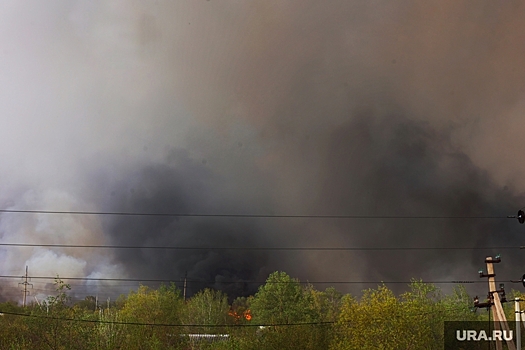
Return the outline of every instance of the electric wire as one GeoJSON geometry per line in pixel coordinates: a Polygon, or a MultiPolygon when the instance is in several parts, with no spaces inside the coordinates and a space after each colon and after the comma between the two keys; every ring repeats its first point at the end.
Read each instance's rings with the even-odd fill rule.
{"type": "MultiPolygon", "coordinates": [[[[223,284],[236,284],[240,283],[247,284],[287,284],[291,283],[308,284],[410,284],[415,281],[330,281],[274,281],[276,282],[246,280],[228,281],[206,280],[186,280],[187,283],[223,284]]],[[[182,283],[182,279],[177,280],[169,279],[151,279],[129,278],[103,278],[81,277],[77,277],[27,276],[31,279],[50,280],[55,280],[58,278],[64,281],[72,280],[83,281],[104,281],[121,282],[138,282],[177,283],[182,283]]],[[[462,284],[485,283],[487,281],[479,280],[437,280],[435,281],[432,280],[428,281],[423,281],[424,283],[435,284],[462,284]]],[[[8,275],[0,275],[0,278],[13,279],[17,279],[24,278],[24,276],[8,275]]],[[[504,282],[514,282],[512,281],[501,281],[504,282]]],[[[33,281],[36,283],[39,281],[33,281]]]]}
{"type": "Polygon", "coordinates": [[[181,217],[212,217],[247,218],[292,218],[315,219],[507,219],[507,216],[401,216],[367,215],[304,215],[282,214],[221,214],[199,213],[152,213],[130,212],[116,212],[94,211],[69,211],[47,210],[33,210],[11,209],[0,209],[0,213],[40,214],[97,215],[128,216],[181,217]]]}
{"type": "Polygon", "coordinates": [[[334,324],[334,321],[314,322],[283,323],[265,324],[180,324],[158,323],[149,323],[133,322],[115,321],[83,319],[70,318],[66,317],[59,317],[43,315],[29,314],[1,311],[0,309],[0,314],[17,316],[38,318],[65,321],[71,321],[91,323],[97,323],[121,325],[149,326],[166,327],[199,327],[214,328],[237,327],[266,327],[289,326],[317,325],[328,324],[334,324]]]}
{"type": "Polygon", "coordinates": [[[185,246],[144,246],[122,245],[87,245],[65,244],[50,244],[16,243],[0,243],[0,246],[7,247],[30,247],[53,248],[74,248],[97,249],[140,249],[163,250],[227,250],[258,251],[407,251],[430,250],[510,250],[523,249],[525,246],[498,246],[476,247],[383,247],[294,247],[225,247],[227,246],[219,247],[185,246]]]}
{"type": "MultiPolygon", "coordinates": [[[[65,321],[70,321],[90,323],[96,323],[122,325],[144,326],[161,327],[190,327],[195,328],[199,327],[212,328],[229,328],[252,327],[281,327],[296,326],[329,325],[349,323],[353,321],[326,321],[308,322],[286,323],[257,324],[253,323],[237,324],[180,324],[158,323],[124,322],[126,321],[115,321],[84,319],[51,316],[45,315],[29,314],[13,312],[9,312],[0,310],[0,314],[24,317],[31,317],[45,319],[65,321]]],[[[436,310],[426,312],[411,314],[405,314],[405,316],[414,317],[419,317],[434,314],[436,314],[436,310]]],[[[465,310],[465,305],[461,307],[444,309],[439,311],[445,312],[465,310]]],[[[401,317],[400,315],[387,314],[384,318],[401,317]]],[[[383,318],[375,317],[371,321],[385,320],[383,318]]]]}

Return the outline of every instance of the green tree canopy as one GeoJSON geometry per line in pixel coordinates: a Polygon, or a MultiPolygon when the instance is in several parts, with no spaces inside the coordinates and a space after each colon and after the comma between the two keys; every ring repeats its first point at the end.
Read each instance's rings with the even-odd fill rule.
{"type": "Polygon", "coordinates": [[[294,323],[308,321],[308,311],[311,307],[307,303],[303,289],[297,279],[294,279],[284,272],[273,272],[268,278],[265,284],[261,286],[251,302],[251,308],[255,322],[266,324],[277,324],[294,323]]]}

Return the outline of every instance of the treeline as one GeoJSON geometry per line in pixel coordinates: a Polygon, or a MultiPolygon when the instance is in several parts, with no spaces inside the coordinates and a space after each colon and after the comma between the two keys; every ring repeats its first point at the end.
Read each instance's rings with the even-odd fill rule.
{"type": "MultiPolygon", "coordinates": [[[[229,305],[227,295],[219,291],[205,289],[184,302],[179,290],[173,285],[153,289],[143,286],[120,299],[109,308],[94,310],[94,297],[87,297],[84,301],[71,305],[68,294],[71,287],[59,279],[55,283],[57,293],[43,302],[23,308],[15,303],[0,303],[0,349],[334,349],[443,349],[443,321],[455,321],[482,320],[488,317],[486,312],[472,312],[473,301],[462,286],[457,286],[451,294],[445,295],[434,285],[413,280],[406,293],[397,296],[386,286],[365,290],[359,299],[349,294],[343,295],[332,287],[320,292],[311,285],[304,286],[283,272],[272,273],[255,295],[248,298],[238,298],[229,305]]],[[[513,319],[513,309],[511,305],[507,307],[509,319],[513,319]]]]}

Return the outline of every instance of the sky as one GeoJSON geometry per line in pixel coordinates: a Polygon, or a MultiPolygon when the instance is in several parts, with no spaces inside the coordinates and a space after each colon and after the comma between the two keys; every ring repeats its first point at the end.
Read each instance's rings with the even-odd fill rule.
{"type": "MultiPolygon", "coordinates": [[[[524,245],[525,229],[514,220],[485,218],[513,215],[525,204],[524,187],[525,162],[521,161],[525,85],[525,5],[519,2],[442,1],[438,2],[362,0],[317,2],[312,0],[196,1],[54,1],[22,3],[10,0],[0,3],[0,205],[1,209],[157,213],[389,216],[414,217],[484,217],[480,219],[320,219],[149,217],[98,215],[0,214],[0,243],[160,246],[249,247],[474,247],[470,250],[350,251],[247,251],[45,248],[0,247],[0,275],[22,275],[27,264],[31,276],[46,276],[181,280],[187,271],[192,294],[202,287],[219,288],[235,296],[253,293],[258,285],[233,281],[264,281],[271,271],[282,270],[305,281],[407,281],[413,278],[429,281],[474,280],[487,255],[503,254],[497,272],[501,279],[518,279],[525,271],[525,252],[486,248],[524,245]]],[[[131,288],[114,282],[76,281],[77,296],[131,288]]],[[[18,280],[3,281],[0,293],[4,298],[20,298],[18,280]]],[[[48,282],[34,280],[35,295],[50,290],[48,282]]],[[[370,284],[337,285],[345,291],[361,290],[370,284]]]]}

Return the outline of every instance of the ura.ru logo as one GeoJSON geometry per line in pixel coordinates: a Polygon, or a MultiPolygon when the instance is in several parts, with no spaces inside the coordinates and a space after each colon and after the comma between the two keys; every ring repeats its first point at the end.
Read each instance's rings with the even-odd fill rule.
{"type": "Polygon", "coordinates": [[[504,341],[509,341],[513,339],[513,330],[494,330],[488,333],[484,330],[477,331],[475,330],[456,330],[456,339],[459,341],[497,341],[495,340],[504,341]]]}

